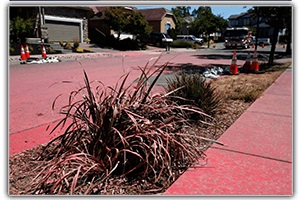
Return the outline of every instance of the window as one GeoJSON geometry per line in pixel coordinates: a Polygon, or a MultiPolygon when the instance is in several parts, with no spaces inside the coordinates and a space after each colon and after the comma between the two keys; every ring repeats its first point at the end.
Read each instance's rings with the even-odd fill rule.
{"type": "Polygon", "coordinates": [[[172,28],[172,24],[170,22],[166,22],[165,27],[165,33],[168,33],[168,30],[172,28]]]}

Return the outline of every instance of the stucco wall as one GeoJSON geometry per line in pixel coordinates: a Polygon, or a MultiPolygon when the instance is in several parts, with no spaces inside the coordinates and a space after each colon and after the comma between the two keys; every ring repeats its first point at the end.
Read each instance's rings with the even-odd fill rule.
{"type": "Polygon", "coordinates": [[[172,28],[175,28],[175,23],[172,17],[171,16],[167,16],[161,21],[160,25],[161,27],[161,31],[159,32],[165,33],[166,31],[166,23],[170,23],[172,28]]]}
{"type": "Polygon", "coordinates": [[[155,32],[161,32],[161,28],[160,21],[148,21],[149,27],[150,25],[152,27],[152,31],[155,32]]]}
{"type": "Polygon", "coordinates": [[[175,28],[175,23],[172,17],[167,16],[161,21],[148,21],[148,24],[152,27],[153,31],[152,29],[153,32],[158,32],[165,33],[166,29],[166,23],[170,23],[172,28],[175,28]]]}

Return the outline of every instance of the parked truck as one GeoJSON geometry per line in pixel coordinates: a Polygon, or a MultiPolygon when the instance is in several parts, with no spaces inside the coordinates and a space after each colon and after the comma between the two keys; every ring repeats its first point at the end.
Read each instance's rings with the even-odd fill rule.
{"type": "Polygon", "coordinates": [[[227,48],[235,48],[239,47],[246,48],[250,48],[250,44],[252,43],[252,32],[246,27],[236,27],[234,28],[227,28],[225,32],[224,31],[225,41],[224,46],[227,48]]]}

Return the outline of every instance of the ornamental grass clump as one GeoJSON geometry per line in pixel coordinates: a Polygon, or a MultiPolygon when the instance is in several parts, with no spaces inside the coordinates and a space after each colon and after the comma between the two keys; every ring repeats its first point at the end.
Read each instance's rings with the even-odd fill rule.
{"type": "Polygon", "coordinates": [[[60,112],[64,117],[52,131],[56,130],[59,126],[69,124],[64,133],[47,144],[44,148],[39,159],[41,163],[38,174],[29,185],[28,194],[101,194],[109,185],[111,178],[116,179],[147,183],[147,187],[140,185],[137,193],[144,194],[148,192],[159,192],[168,187],[178,176],[182,171],[204,156],[203,152],[199,147],[200,143],[206,140],[211,141],[194,132],[189,133],[190,123],[186,112],[193,112],[206,116],[201,110],[193,106],[185,105],[179,105],[167,97],[174,91],[171,91],[167,94],[150,95],[155,83],[167,65],[166,64],[153,71],[154,66],[140,68],[141,74],[137,82],[127,85],[126,83],[129,73],[123,76],[119,84],[115,87],[105,87],[100,81],[96,86],[92,87],[96,82],[90,82],[86,73],[84,71],[84,87],[70,93],[69,104],[63,107],[60,112]],[[157,75],[152,83],[148,85],[148,78],[157,75]]]}
{"type": "MultiPolygon", "coordinates": [[[[216,88],[212,86],[211,82],[206,81],[204,77],[197,73],[193,74],[182,73],[182,74],[176,76],[172,79],[167,79],[167,85],[165,88],[166,92],[176,91],[169,96],[169,98],[175,101],[180,105],[187,105],[185,104],[193,105],[201,109],[205,113],[211,116],[214,116],[218,110],[222,99],[220,95],[216,92],[216,88]]],[[[196,119],[203,116],[196,113],[192,113],[191,117],[196,118],[196,119]]]]}

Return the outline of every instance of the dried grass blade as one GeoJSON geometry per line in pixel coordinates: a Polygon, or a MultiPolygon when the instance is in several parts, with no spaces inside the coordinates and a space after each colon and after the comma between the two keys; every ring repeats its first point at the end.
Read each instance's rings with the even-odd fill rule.
{"type": "MultiPolygon", "coordinates": [[[[76,171],[76,170],[76,169],[69,172],[63,176],[59,178],[51,188],[50,192],[52,195],[55,191],[57,187],[62,181],[63,180],[67,177],[71,175],[72,173],[76,171]]],[[[57,174],[57,171],[56,172],[57,174]]]]}
{"type": "Polygon", "coordinates": [[[152,89],[156,83],[158,79],[161,75],[165,69],[168,63],[164,64],[160,69],[159,67],[159,73],[155,78],[148,89],[148,90],[144,96],[144,97],[141,102],[141,104],[144,104],[150,93],[152,89]]]}
{"type": "Polygon", "coordinates": [[[88,189],[83,193],[86,195],[90,194],[92,190],[96,184],[93,184],[94,181],[96,177],[93,177],[92,180],[91,179],[88,189]]]}
{"type": "Polygon", "coordinates": [[[91,116],[93,120],[93,122],[96,122],[96,117],[94,108],[95,102],[95,98],[91,90],[91,88],[89,80],[87,75],[85,71],[84,69],[85,83],[88,94],[88,97],[90,98],[88,98],[90,109],[89,108],[91,116]]]}
{"type": "Polygon", "coordinates": [[[58,95],[57,95],[52,104],[52,108],[51,106],[52,110],[55,110],[55,105],[58,98],[64,94],[60,94],[58,95]]]}
{"type": "Polygon", "coordinates": [[[117,94],[117,98],[118,96],[120,99],[121,95],[119,95],[123,93],[124,94],[122,91],[124,90],[124,86],[126,82],[129,75],[129,73],[127,73],[122,82],[118,92],[117,94]]]}
{"type": "Polygon", "coordinates": [[[77,172],[75,176],[74,175],[73,179],[70,190],[72,191],[70,191],[71,195],[74,194],[74,193],[77,183],[80,171],[82,166],[79,166],[77,170],[77,172]]]}
{"type": "Polygon", "coordinates": [[[186,87],[187,86],[182,86],[178,88],[177,88],[174,90],[167,93],[161,96],[164,97],[169,96],[169,95],[174,93],[177,92],[177,91],[182,89],[186,87]]]}

